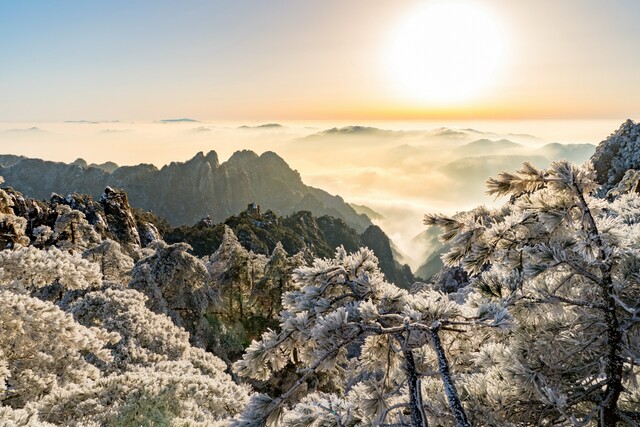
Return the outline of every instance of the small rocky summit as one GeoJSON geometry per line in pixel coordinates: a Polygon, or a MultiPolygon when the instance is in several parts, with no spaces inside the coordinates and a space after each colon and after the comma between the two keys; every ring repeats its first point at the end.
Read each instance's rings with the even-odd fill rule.
{"type": "Polygon", "coordinates": [[[107,187],[99,200],[104,210],[106,216],[107,222],[114,233],[119,236],[120,240],[129,243],[140,245],[141,243],[140,236],[137,227],[136,221],[131,211],[126,192],[119,190],[115,190],[110,187],[107,187]]]}
{"type": "Polygon", "coordinates": [[[612,197],[621,192],[637,189],[637,171],[640,171],[640,125],[631,120],[628,120],[621,125],[619,129],[599,144],[591,159],[594,165],[597,175],[597,181],[602,185],[601,196],[608,195],[612,197]],[[635,178],[636,183],[630,182],[635,178]]]}

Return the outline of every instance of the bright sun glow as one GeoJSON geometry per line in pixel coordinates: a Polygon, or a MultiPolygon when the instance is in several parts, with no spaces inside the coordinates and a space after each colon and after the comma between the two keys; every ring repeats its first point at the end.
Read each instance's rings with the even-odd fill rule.
{"type": "Polygon", "coordinates": [[[504,37],[498,27],[496,19],[478,5],[462,1],[448,0],[424,5],[404,20],[393,35],[385,61],[390,69],[390,73],[398,91],[413,100],[434,105],[452,105],[472,98],[487,90],[496,79],[503,59],[504,37]]]}

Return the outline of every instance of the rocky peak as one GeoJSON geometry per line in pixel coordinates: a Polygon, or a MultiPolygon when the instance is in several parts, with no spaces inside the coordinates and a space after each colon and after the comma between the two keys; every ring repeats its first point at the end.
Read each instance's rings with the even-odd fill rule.
{"type": "Polygon", "coordinates": [[[620,127],[620,128],[600,143],[591,159],[594,165],[597,176],[597,180],[602,186],[601,195],[605,194],[619,183],[630,169],[640,169],[640,124],[637,124],[631,120],[627,120],[620,127]]]}
{"type": "Polygon", "coordinates": [[[219,167],[220,163],[219,162],[219,158],[216,152],[212,150],[206,154],[205,159],[213,168],[215,168],[219,167]]]}
{"type": "Polygon", "coordinates": [[[199,163],[203,163],[205,160],[205,156],[203,151],[199,151],[195,156],[186,162],[184,163],[186,164],[199,163]]]}
{"type": "Polygon", "coordinates": [[[85,159],[79,158],[70,164],[75,165],[85,168],[89,167],[88,166],[88,164],[85,159]]]}
{"type": "Polygon", "coordinates": [[[174,225],[191,224],[208,215],[215,222],[220,222],[242,210],[252,201],[261,205],[264,211],[271,210],[281,216],[302,210],[310,210],[316,216],[329,215],[340,218],[360,232],[364,231],[371,223],[368,218],[360,216],[340,198],[304,184],[299,174],[288,166],[284,160],[273,152],[266,152],[259,156],[254,152],[246,150],[235,152],[227,162],[219,163],[217,152],[199,153],[186,162],[173,162],[159,169],[149,164],[119,167],[111,173],[95,167],[86,168],[75,165],[16,157],[0,156],[0,173],[9,184],[27,196],[42,199],[48,198],[53,191],[65,194],[76,192],[93,195],[98,200],[105,186],[126,190],[131,204],[165,218],[174,225]]]}
{"type": "Polygon", "coordinates": [[[110,187],[106,187],[100,199],[100,202],[103,208],[110,231],[114,233],[120,242],[138,245],[141,245],[140,237],[137,229],[137,225],[129,204],[126,192],[122,190],[117,190],[110,187]]]}
{"type": "Polygon", "coordinates": [[[253,165],[260,157],[254,152],[250,150],[240,150],[235,152],[234,152],[227,162],[228,165],[232,165],[236,167],[245,167],[253,165]]]}

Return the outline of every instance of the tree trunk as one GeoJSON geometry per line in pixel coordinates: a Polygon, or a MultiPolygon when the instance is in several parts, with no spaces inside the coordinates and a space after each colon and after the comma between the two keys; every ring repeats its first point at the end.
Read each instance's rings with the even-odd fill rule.
{"type": "Polygon", "coordinates": [[[450,373],[448,361],[438,334],[439,325],[433,326],[430,332],[434,348],[437,355],[439,367],[439,371],[443,381],[446,395],[449,403],[450,408],[455,418],[457,427],[470,427],[465,411],[462,405],[450,373]]]}
{"type": "Polygon", "coordinates": [[[605,321],[607,325],[607,329],[606,333],[608,350],[606,358],[605,374],[607,378],[600,414],[600,426],[605,427],[613,427],[617,425],[619,418],[617,411],[617,406],[620,395],[622,391],[622,377],[624,361],[620,356],[622,349],[622,333],[620,329],[619,319],[616,314],[616,304],[612,295],[614,291],[610,273],[605,277],[607,285],[603,286],[607,308],[605,315],[605,321]]]}
{"type": "Polygon", "coordinates": [[[608,258],[605,249],[605,245],[581,189],[574,185],[575,189],[583,215],[583,228],[599,247],[600,270],[603,276],[599,285],[606,307],[604,318],[606,324],[607,352],[605,362],[606,388],[603,393],[603,399],[600,405],[600,415],[599,426],[604,427],[615,427],[619,420],[617,409],[618,401],[623,388],[622,383],[622,377],[624,362],[621,356],[622,348],[622,334],[618,317],[616,312],[617,306],[613,296],[615,292],[611,272],[612,265],[607,262],[608,258]]]}
{"type": "Polygon", "coordinates": [[[415,427],[428,427],[428,422],[425,414],[424,414],[422,398],[421,394],[420,383],[415,365],[413,354],[411,349],[405,347],[402,342],[402,336],[397,337],[403,347],[403,353],[405,360],[405,370],[409,387],[410,401],[410,405],[412,424],[415,427]]]}

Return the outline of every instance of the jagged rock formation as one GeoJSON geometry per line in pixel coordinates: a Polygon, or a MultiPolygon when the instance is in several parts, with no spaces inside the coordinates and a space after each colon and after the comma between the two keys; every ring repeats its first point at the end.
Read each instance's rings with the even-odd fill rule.
{"type": "MultiPolygon", "coordinates": [[[[640,169],[640,124],[636,124],[632,120],[628,120],[620,126],[620,128],[600,143],[591,159],[594,165],[597,175],[597,181],[603,186],[599,195],[603,196],[621,182],[629,170],[636,170],[640,169]]],[[[626,178],[630,178],[629,174],[626,178]]]]}
{"type": "Polygon", "coordinates": [[[191,224],[208,215],[215,222],[219,222],[244,209],[252,201],[281,215],[307,210],[318,216],[329,215],[341,219],[361,233],[372,223],[365,215],[360,215],[339,196],[333,196],[322,190],[304,185],[297,171],[291,169],[283,159],[273,152],[265,152],[260,156],[249,150],[235,152],[227,162],[220,163],[214,150],[205,155],[201,152],[187,162],[174,162],[159,169],[152,165],[144,164],[120,167],[111,173],[95,167],[85,166],[83,162],[68,164],[11,156],[0,156],[0,176],[4,176],[7,183],[28,196],[40,199],[47,199],[52,192],[72,193],[77,192],[99,196],[106,186],[125,189],[133,206],[152,211],[175,225],[191,224]]]}
{"type": "Polygon", "coordinates": [[[0,155],[0,166],[7,167],[11,166],[27,158],[23,156],[13,155],[0,155]]]}
{"type": "MultiPolygon", "coordinates": [[[[0,204],[0,213],[11,214],[23,219],[26,223],[25,234],[32,242],[38,237],[33,232],[39,227],[44,226],[54,229],[62,211],[59,207],[65,207],[81,212],[88,223],[102,239],[111,239],[125,246],[145,246],[153,241],[161,239],[161,235],[153,224],[135,216],[124,191],[107,188],[98,203],[89,195],[75,193],[64,196],[53,193],[49,202],[40,201],[26,197],[11,187],[5,187],[0,192],[3,198],[0,204]]],[[[11,237],[11,239],[0,239],[0,250],[12,245],[22,236],[17,236],[13,224],[6,224],[7,230],[3,230],[3,222],[0,226],[0,236],[11,237]]],[[[46,244],[57,244],[53,240],[46,244]]],[[[55,233],[51,238],[55,240],[55,233]]]]}
{"type": "Polygon", "coordinates": [[[640,193],[640,170],[630,169],[625,172],[625,173],[622,179],[611,189],[606,193],[607,198],[614,199],[624,194],[632,192],[640,193]]]}
{"type": "Polygon", "coordinates": [[[136,222],[132,213],[131,208],[128,202],[127,194],[123,191],[119,190],[115,190],[108,186],[100,198],[100,204],[102,205],[107,222],[111,231],[117,235],[122,242],[140,245],[141,241],[136,222]]]}
{"type": "Polygon", "coordinates": [[[310,211],[299,211],[287,217],[280,217],[272,211],[258,212],[250,207],[246,210],[228,218],[222,223],[215,224],[209,217],[199,221],[193,226],[183,226],[174,229],[165,234],[165,240],[170,243],[185,242],[193,247],[193,253],[198,256],[211,255],[221,244],[225,225],[231,228],[242,246],[258,254],[270,255],[279,241],[289,256],[305,251],[309,259],[313,257],[330,258],[334,256],[336,247],[343,246],[349,251],[354,251],[363,246],[369,247],[379,259],[380,267],[388,280],[402,287],[409,288],[415,280],[408,266],[401,266],[394,258],[390,240],[378,226],[370,226],[361,236],[343,220],[329,216],[315,217],[310,211]]]}
{"type": "Polygon", "coordinates": [[[115,170],[119,168],[119,165],[113,162],[109,161],[99,164],[93,163],[89,164],[88,167],[92,167],[104,170],[106,172],[111,173],[115,171],[115,170]]]}

